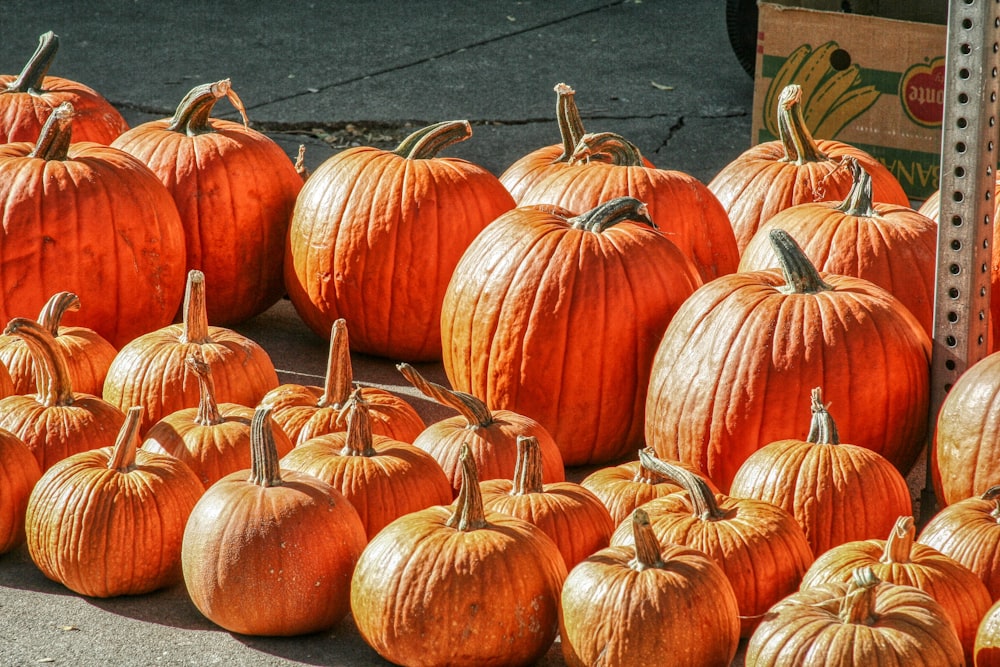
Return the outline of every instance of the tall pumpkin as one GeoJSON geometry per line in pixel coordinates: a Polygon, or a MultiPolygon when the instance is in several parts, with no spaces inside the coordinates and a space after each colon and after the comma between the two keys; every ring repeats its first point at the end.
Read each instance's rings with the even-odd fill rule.
{"type": "Polygon", "coordinates": [[[184,228],[169,192],[145,165],[123,151],[89,142],[71,142],[75,108],[67,101],[52,112],[35,143],[21,142],[0,145],[0,219],[3,223],[0,238],[0,290],[5,295],[0,306],[0,320],[31,313],[53,293],[64,290],[76,293],[88,308],[66,316],[66,323],[92,328],[117,348],[137,336],[170,323],[182,299],[184,268],[184,228]]]}
{"type": "Polygon", "coordinates": [[[822,386],[826,400],[838,406],[838,425],[856,444],[880,453],[905,474],[922,451],[929,397],[930,340],[918,321],[895,297],[867,280],[833,274],[820,275],[787,232],[772,229],[771,238],[783,269],[733,274],[705,284],[682,305],[665,332],[654,360],[646,406],[646,439],[661,458],[688,461],[704,471],[726,492],[739,466],[757,449],[776,440],[806,435],[811,417],[797,407],[800,397],[816,386],[822,386]]]}
{"type": "Polygon", "coordinates": [[[656,345],[678,307],[701,283],[694,266],[667,237],[657,232],[644,204],[629,196],[610,200],[576,217],[564,210],[530,206],[516,208],[494,221],[470,246],[455,269],[442,308],[443,367],[454,388],[483,398],[488,405],[522,413],[540,422],[553,435],[566,466],[607,462],[635,451],[642,443],[645,392],[656,345]]]}
{"type": "Polygon", "coordinates": [[[187,269],[200,269],[213,287],[206,300],[208,319],[218,326],[239,323],[268,309],[284,294],[283,256],[289,220],[303,180],[281,147],[267,136],[247,126],[242,103],[227,79],[194,87],[182,100],[172,118],[145,122],[119,136],[111,145],[137,157],[159,177],[173,197],[186,231],[187,269]],[[244,124],[210,117],[215,104],[225,96],[244,114],[244,124]]]}
{"type": "Polygon", "coordinates": [[[481,167],[461,159],[438,157],[439,150],[471,136],[471,127],[466,120],[437,123],[412,133],[393,152],[370,147],[350,148],[331,157],[313,172],[299,193],[290,226],[285,258],[285,281],[292,304],[308,326],[320,336],[329,337],[332,322],[341,317],[348,321],[353,349],[369,354],[407,361],[438,360],[441,354],[440,314],[442,301],[450,276],[466,247],[487,224],[514,206],[513,199],[495,175],[481,167]]]}

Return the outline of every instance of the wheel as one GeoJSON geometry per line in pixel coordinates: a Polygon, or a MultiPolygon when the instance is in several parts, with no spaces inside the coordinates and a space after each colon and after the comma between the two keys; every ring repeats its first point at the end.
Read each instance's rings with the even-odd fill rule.
{"type": "Polygon", "coordinates": [[[758,11],[756,0],[726,0],[726,24],[729,41],[738,61],[744,70],[752,77],[754,76],[756,55],[758,24],[758,11]]]}

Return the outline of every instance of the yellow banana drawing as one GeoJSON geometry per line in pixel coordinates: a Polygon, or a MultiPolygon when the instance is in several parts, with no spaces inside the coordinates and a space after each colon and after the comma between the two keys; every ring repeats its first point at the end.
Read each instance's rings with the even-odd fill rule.
{"type": "Polygon", "coordinates": [[[778,99],[783,89],[789,84],[794,82],[794,77],[800,67],[812,51],[810,45],[802,44],[790,54],[776,73],[766,93],[763,106],[764,114],[764,125],[773,137],[778,137],[776,114],[778,99]]]}
{"type": "Polygon", "coordinates": [[[819,86],[831,69],[830,60],[830,55],[840,47],[836,41],[830,41],[814,49],[795,75],[794,80],[802,89],[802,102],[803,108],[809,107],[811,99],[819,86]]]}
{"type": "Polygon", "coordinates": [[[835,138],[840,131],[868,109],[876,102],[880,95],[879,91],[875,87],[870,85],[852,89],[838,99],[836,103],[819,116],[819,124],[814,131],[814,136],[818,138],[835,138]]]}
{"type": "Polygon", "coordinates": [[[834,72],[818,87],[808,104],[804,104],[804,118],[808,127],[813,128],[817,127],[821,119],[821,115],[834,105],[839,98],[860,83],[860,70],[855,64],[846,69],[834,72]]]}

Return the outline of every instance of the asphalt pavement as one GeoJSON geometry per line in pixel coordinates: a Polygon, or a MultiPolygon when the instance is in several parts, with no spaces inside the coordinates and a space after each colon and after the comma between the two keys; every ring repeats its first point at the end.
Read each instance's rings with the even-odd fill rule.
{"type": "MultiPolygon", "coordinates": [[[[442,120],[469,119],[474,135],[443,153],[479,164],[497,175],[527,151],[558,142],[553,86],[561,81],[573,87],[587,131],[614,131],[633,141],[656,166],[686,172],[705,182],[750,145],[752,83],[729,46],[721,0],[512,0],[457,2],[449,0],[288,2],[92,0],[78,2],[0,1],[0,73],[17,74],[45,31],[54,31],[60,39],[59,52],[49,74],[87,83],[117,107],[131,126],[171,115],[184,94],[196,85],[228,78],[246,106],[251,126],[267,133],[293,157],[302,143],[310,170],[346,147],[365,143],[391,149],[412,130],[442,120]]],[[[331,631],[292,639],[250,638],[223,631],[199,614],[181,585],[149,595],[101,600],[82,597],[43,577],[23,548],[0,557],[0,667],[35,665],[322,665],[352,667],[388,664],[363,642],[349,618],[331,631]]],[[[271,356],[283,382],[321,383],[329,344],[306,328],[286,299],[267,312],[235,328],[261,344],[271,356]]],[[[396,391],[410,399],[428,423],[455,413],[421,398],[397,372],[392,361],[354,355],[355,380],[396,391]]],[[[447,382],[439,363],[416,365],[431,380],[447,382]]],[[[557,642],[539,665],[563,665],[557,642]]],[[[239,114],[225,102],[217,104],[216,116],[237,119],[239,114]]]]}

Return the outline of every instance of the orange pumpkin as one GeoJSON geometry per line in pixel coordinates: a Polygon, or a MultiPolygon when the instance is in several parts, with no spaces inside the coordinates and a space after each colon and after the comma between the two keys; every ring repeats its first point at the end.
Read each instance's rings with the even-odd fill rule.
{"type": "Polygon", "coordinates": [[[487,224],[514,206],[513,199],[494,174],[465,160],[436,156],[442,148],[471,136],[471,127],[466,120],[434,124],[409,135],[394,152],[363,146],[336,153],[316,169],[302,188],[291,220],[285,258],[285,281],[292,304],[307,325],[320,336],[328,337],[332,323],[341,316],[348,321],[353,349],[369,354],[410,361],[441,359],[441,302],[451,274],[466,247],[487,224]]]}
{"type": "Polygon", "coordinates": [[[974,652],[974,667],[1000,667],[1000,600],[992,605],[983,618],[977,630],[974,652]]]}
{"type": "Polygon", "coordinates": [[[248,127],[242,103],[227,79],[194,87],[179,104],[173,118],[145,122],[119,136],[111,145],[137,157],[159,177],[174,199],[186,232],[187,269],[200,269],[213,288],[206,298],[207,317],[217,326],[242,322],[270,308],[284,293],[282,261],[288,226],[302,180],[282,148],[269,137],[248,127]],[[209,117],[217,101],[226,96],[244,115],[244,124],[209,117]]]}
{"type": "Polygon", "coordinates": [[[32,453],[21,439],[9,431],[0,428],[0,554],[7,553],[25,541],[25,515],[30,493],[40,478],[42,473],[38,463],[32,453]]]}

